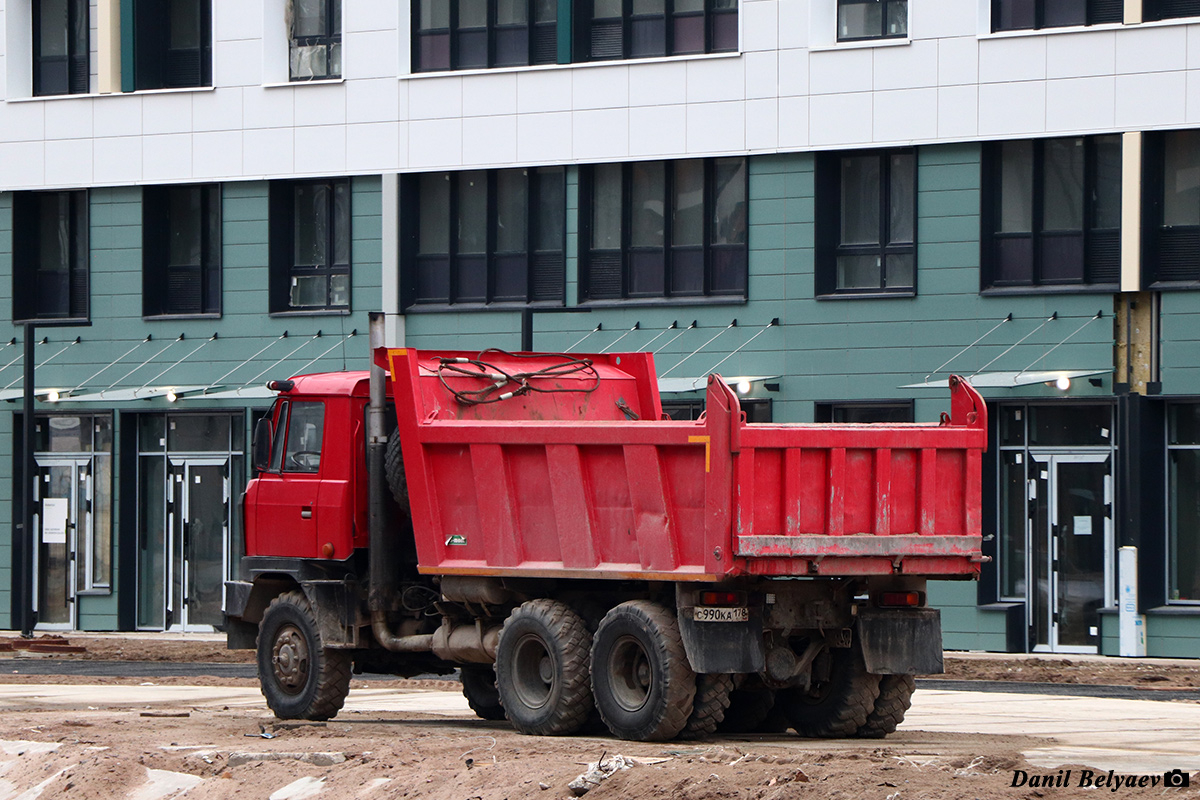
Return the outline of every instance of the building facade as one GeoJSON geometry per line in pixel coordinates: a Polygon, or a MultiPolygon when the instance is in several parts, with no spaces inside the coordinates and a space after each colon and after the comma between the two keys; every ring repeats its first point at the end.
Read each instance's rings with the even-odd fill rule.
{"type": "Polygon", "coordinates": [[[241,553],[239,504],[253,422],[272,402],[266,379],[367,364],[366,313],[385,313],[390,344],[432,348],[585,351],[653,350],[670,414],[693,417],[703,411],[703,376],[716,370],[737,386],[752,421],[933,421],[947,406],[947,375],[968,374],[988,399],[992,431],[984,472],[985,568],[979,583],[932,583],[948,647],[1002,651],[1117,652],[1117,547],[1139,547],[1139,600],[1150,655],[1200,656],[1200,3],[1193,0],[422,0],[396,4],[324,0],[0,0],[0,320],[12,326],[0,348],[0,459],[11,465],[0,490],[0,619],[60,630],[208,630],[221,623],[221,584],[241,553]],[[25,337],[35,349],[34,486],[20,484],[25,337]]]}

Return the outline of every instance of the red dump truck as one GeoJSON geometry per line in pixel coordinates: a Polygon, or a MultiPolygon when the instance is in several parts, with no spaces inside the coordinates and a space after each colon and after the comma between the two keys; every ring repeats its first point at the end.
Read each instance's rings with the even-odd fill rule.
{"type": "Polygon", "coordinates": [[[653,740],[789,727],[808,737],[881,737],[894,730],[909,705],[915,675],[943,671],[939,614],[926,606],[926,579],[974,579],[981,565],[980,468],[987,427],[985,402],[965,381],[951,379],[951,411],[937,424],[747,424],[735,393],[716,375],[708,379],[705,414],[695,422],[664,419],[651,353],[579,355],[441,352],[378,348],[371,371],[300,376],[272,383],[279,397],[254,434],[252,479],[244,497],[246,552],[238,579],[226,584],[229,647],[256,650],[261,687],[270,707],[281,718],[328,719],[341,709],[353,670],[401,675],[460,672],[464,694],[479,716],[509,721],[525,734],[552,735],[607,727],[617,738],[653,740]]]}

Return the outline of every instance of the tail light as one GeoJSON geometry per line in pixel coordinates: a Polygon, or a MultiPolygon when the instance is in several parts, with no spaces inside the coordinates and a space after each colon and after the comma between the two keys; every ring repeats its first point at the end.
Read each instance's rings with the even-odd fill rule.
{"type": "Polygon", "coordinates": [[[880,607],[918,607],[923,606],[924,602],[923,592],[881,592],[877,597],[876,603],[880,607]]]}
{"type": "Polygon", "coordinates": [[[743,605],[742,596],[740,592],[707,591],[699,593],[699,600],[701,605],[706,606],[738,606],[743,605]]]}

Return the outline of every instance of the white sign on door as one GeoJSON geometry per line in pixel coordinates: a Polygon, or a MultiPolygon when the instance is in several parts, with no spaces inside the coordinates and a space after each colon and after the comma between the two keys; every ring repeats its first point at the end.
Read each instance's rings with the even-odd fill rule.
{"type": "Polygon", "coordinates": [[[66,544],[69,509],[69,498],[44,498],[43,503],[42,528],[42,542],[46,544],[66,544]]]}

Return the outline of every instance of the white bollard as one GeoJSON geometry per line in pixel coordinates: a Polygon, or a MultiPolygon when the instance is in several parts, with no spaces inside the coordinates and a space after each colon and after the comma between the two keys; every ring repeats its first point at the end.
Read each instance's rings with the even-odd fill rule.
{"type": "Polygon", "coordinates": [[[1137,547],[1125,546],[1118,549],[1118,578],[1119,586],[1118,599],[1119,621],[1119,652],[1122,657],[1144,657],[1146,653],[1146,641],[1145,616],[1138,613],[1137,547]]]}

